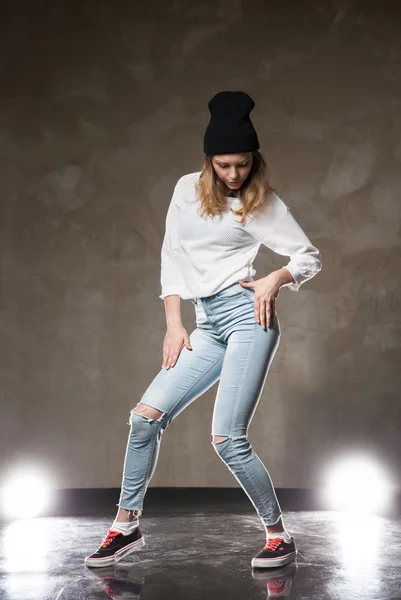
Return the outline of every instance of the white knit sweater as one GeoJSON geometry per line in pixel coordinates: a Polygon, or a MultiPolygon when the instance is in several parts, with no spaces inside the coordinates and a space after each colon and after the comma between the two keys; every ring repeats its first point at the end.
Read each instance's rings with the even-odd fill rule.
{"type": "Polygon", "coordinates": [[[230,208],[238,209],[241,205],[240,198],[226,197],[228,205],[221,216],[212,216],[200,217],[197,212],[199,204],[195,194],[195,184],[199,177],[200,171],[182,176],[177,183],[167,212],[165,233],[161,250],[161,298],[177,293],[182,299],[192,299],[211,295],[240,280],[252,281],[256,271],[252,264],[262,243],[279,255],[290,257],[290,261],[283,266],[293,275],[295,282],[287,285],[291,291],[298,291],[301,284],[315,276],[321,269],[320,251],[312,244],[291,213],[289,208],[278,195],[271,192],[264,208],[247,219],[243,225],[239,223],[240,217],[231,212],[230,208]]]}

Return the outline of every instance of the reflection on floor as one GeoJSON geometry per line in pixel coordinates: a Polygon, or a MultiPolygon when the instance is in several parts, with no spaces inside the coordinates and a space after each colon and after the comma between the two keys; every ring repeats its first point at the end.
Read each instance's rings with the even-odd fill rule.
{"type": "Polygon", "coordinates": [[[90,569],[83,565],[84,557],[93,552],[102,541],[113,515],[38,518],[3,524],[1,530],[0,600],[95,600],[99,599],[140,600],[222,600],[282,598],[317,600],[401,600],[401,520],[368,515],[348,517],[336,512],[284,512],[286,527],[295,537],[299,552],[297,562],[280,569],[251,569],[250,560],[264,545],[264,533],[258,518],[254,515],[214,512],[187,514],[170,511],[156,516],[143,516],[141,524],[147,545],[129,557],[129,562],[110,567],[90,569]]]}

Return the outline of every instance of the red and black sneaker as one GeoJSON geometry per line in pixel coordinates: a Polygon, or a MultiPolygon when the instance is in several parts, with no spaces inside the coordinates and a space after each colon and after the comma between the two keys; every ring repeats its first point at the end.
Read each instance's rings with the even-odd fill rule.
{"type": "Polygon", "coordinates": [[[126,557],[133,552],[145,545],[145,542],[139,526],[130,534],[124,536],[121,532],[109,529],[104,540],[96,552],[85,559],[85,565],[89,567],[102,567],[111,565],[126,557]]]}
{"type": "Polygon", "coordinates": [[[289,543],[279,536],[275,538],[269,538],[264,547],[252,560],[252,567],[260,567],[264,568],[269,567],[278,567],[283,566],[295,560],[297,552],[293,536],[289,543]]]}

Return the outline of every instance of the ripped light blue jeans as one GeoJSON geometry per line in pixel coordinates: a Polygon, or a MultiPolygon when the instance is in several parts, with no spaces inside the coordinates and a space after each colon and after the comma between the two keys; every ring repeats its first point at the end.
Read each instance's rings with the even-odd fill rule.
{"type": "Polygon", "coordinates": [[[195,310],[197,328],[190,335],[192,350],[183,347],[174,368],[160,370],[139,401],[162,412],[158,420],[130,411],[130,430],[126,451],[121,492],[118,506],[142,514],[144,497],[147,487],[156,467],[162,434],[174,418],[192,402],[219,380],[212,421],[212,436],[227,437],[222,441],[212,443],[219,456],[240,484],[252,503],[264,526],[274,525],[281,517],[281,511],[269,473],[248,440],[248,428],[257,406],[272,361],[278,346],[280,337],[280,324],[276,313],[269,328],[263,329],[256,319],[254,311],[254,288],[243,288],[239,283],[235,283],[213,295],[192,300],[195,310]]]}

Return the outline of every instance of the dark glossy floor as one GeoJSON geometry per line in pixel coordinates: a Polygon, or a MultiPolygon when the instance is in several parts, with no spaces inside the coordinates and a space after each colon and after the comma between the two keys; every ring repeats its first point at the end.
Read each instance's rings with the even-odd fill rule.
{"type": "Polygon", "coordinates": [[[141,519],[146,545],[131,557],[129,562],[114,568],[89,569],[83,565],[83,558],[97,548],[110,523],[111,515],[39,518],[3,524],[1,530],[1,565],[0,600],[84,600],[97,599],[140,600],[200,599],[205,600],[284,598],[298,599],[401,600],[401,522],[399,518],[387,518],[368,515],[348,519],[336,512],[284,512],[286,527],[295,537],[299,552],[297,563],[280,570],[252,570],[250,560],[263,546],[264,534],[259,520],[253,515],[216,512],[186,514],[169,511],[141,519]]]}

